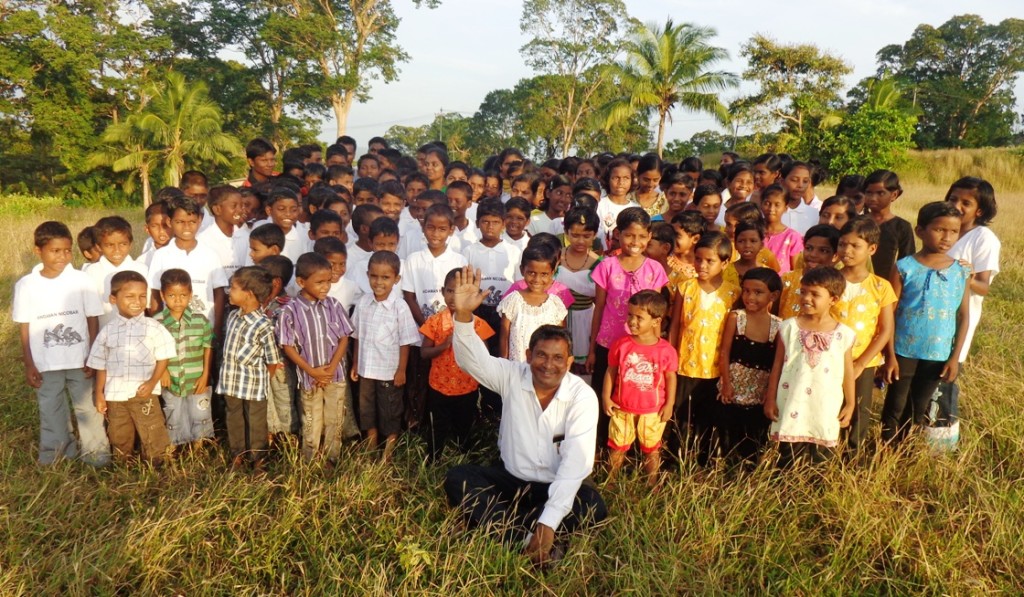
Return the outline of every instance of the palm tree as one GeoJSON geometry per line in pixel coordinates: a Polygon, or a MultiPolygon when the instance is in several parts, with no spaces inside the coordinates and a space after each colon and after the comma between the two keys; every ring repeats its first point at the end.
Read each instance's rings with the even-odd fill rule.
{"type": "Polygon", "coordinates": [[[738,86],[738,77],[732,73],[708,70],[717,63],[728,59],[728,52],[724,49],[710,45],[708,41],[716,35],[715,29],[685,23],[676,25],[670,17],[662,28],[655,22],[636,26],[624,44],[625,59],[608,66],[608,72],[623,93],[604,107],[606,129],[626,120],[638,111],[649,112],[657,111],[658,117],[657,154],[662,155],[666,121],[671,121],[671,112],[676,107],[711,113],[721,122],[728,121],[728,112],[717,93],[738,86]]]}
{"type": "MultiPolygon", "coordinates": [[[[202,81],[189,85],[182,74],[170,72],[160,84],[152,85],[141,95],[148,98],[138,112],[130,115],[122,122],[109,124],[102,137],[105,146],[90,157],[90,163],[95,166],[109,166],[116,172],[130,172],[138,176],[142,183],[144,205],[148,206],[150,199],[150,176],[159,169],[162,169],[164,185],[177,186],[188,162],[191,166],[212,165],[227,165],[242,153],[243,147],[235,137],[222,131],[222,114],[220,108],[209,98],[207,86],[202,81]]],[[[124,190],[129,193],[134,187],[134,176],[130,176],[124,190]]]]}
{"type": "Polygon", "coordinates": [[[115,172],[128,172],[129,174],[122,186],[123,191],[129,195],[135,191],[137,180],[141,182],[144,208],[150,205],[152,196],[151,185],[151,176],[158,166],[159,151],[146,148],[145,136],[137,129],[138,114],[132,114],[123,121],[111,124],[103,132],[101,140],[104,145],[90,156],[88,163],[91,168],[109,167],[115,172]]]}

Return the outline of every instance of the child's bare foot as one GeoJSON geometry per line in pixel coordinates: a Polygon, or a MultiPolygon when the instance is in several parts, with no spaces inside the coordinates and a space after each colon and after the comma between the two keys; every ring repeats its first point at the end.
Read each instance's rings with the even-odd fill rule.
{"type": "Polygon", "coordinates": [[[387,464],[391,462],[393,454],[397,444],[397,436],[392,435],[387,437],[385,442],[385,446],[383,452],[382,461],[387,464]]]}

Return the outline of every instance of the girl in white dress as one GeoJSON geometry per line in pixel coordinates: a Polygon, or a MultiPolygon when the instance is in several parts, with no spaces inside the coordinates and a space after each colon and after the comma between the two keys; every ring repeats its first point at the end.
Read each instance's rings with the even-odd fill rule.
{"type": "Polygon", "coordinates": [[[548,294],[547,290],[552,284],[559,257],[558,249],[539,242],[534,246],[528,247],[523,253],[520,269],[527,288],[510,293],[499,303],[497,310],[501,317],[501,326],[499,340],[499,357],[521,362],[525,361],[530,338],[534,331],[541,326],[548,324],[565,326],[567,310],[562,300],[557,296],[548,294]]]}
{"type": "Polygon", "coordinates": [[[777,348],[764,407],[765,416],[771,420],[770,437],[779,444],[780,466],[787,467],[802,459],[819,462],[830,456],[839,439],[840,428],[848,426],[855,408],[854,374],[852,352],[855,337],[851,329],[832,318],[829,312],[843,294],[846,283],[841,273],[833,268],[815,268],[806,272],[801,280],[801,306],[799,315],[781,322],[777,338],[777,348]]]}

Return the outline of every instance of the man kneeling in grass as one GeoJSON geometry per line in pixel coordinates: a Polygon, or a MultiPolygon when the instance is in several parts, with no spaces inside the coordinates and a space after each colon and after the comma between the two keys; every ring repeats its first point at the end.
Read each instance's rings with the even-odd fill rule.
{"type": "Polygon", "coordinates": [[[503,539],[510,544],[525,544],[525,553],[539,566],[560,557],[554,546],[556,530],[568,533],[603,520],[607,515],[605,503],[589,479],[593,467],[599,404],[594,390],[568,371],[573,361],[570,335],[564,327],[543,325],[532,334],[524,363],[492,357],[474,330],[473,312],[488,294],[480,289],[480,273],[467,267],[455,279],[453,351],[458,365],[481,384],[496,391],[503,398],[499,438],[502,466],[459,465],[447,471],[444,487],[450,505],[459,507],[471,527],[494,525],[503,530],[503,539]]]}

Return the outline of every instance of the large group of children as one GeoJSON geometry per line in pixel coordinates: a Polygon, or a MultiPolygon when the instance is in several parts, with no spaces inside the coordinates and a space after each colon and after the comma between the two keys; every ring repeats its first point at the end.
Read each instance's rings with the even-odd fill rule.
{"type": "Polygon", "coordinates": [[[262,465],[271,445],[297,445],[306,459],[338,462],[346,441],[359,436],[389,459],[401,433],[414,429],[427,440],[429,459],[439,458],[450,439],[463,451],[476,428],[494,429],[502,398],[460,370],[451,349],[456,273],[467,267],[480,271],[486,298],[476,314],[476,330],[495,357],[527,361],[530,335],[542,324],[566,325],[572,338],[573,373],[591,376],[601,410],[596,451],[607,447],[608,475],[613,478],[636,443],[653,481],[666,453],[705,464],[721,457],[755,464],[774,443],[783,466],[801,459],[821,461],[843,446],[854,455],[868,450],[873,390],[886,385],[880,435],[883,446],[900,442],[912,428],[956,423],[955,380],[980,317],[983,300],[998,269],[999,241],[987,226],[997,214],[993,188],[981,178],[954,181],[944,200],[924,204],[913,224],[893,214],[892,205],[902,193],[897,174],[886,170],[842,178],[834,197],[818,199],[819,168],[786,155],[766,154],[749,161],[727,152],[719,169],[706,169],[696,157],[671,165],[653,155],[603,155],[530,163],[519,150],[506,149],[478,168],[450,159],[442,142],[427,144],[408,157],[376,137],[355,164],[355,141],[344,136],[325,150],[314,144],[284,150],[281,173],[276,147],[259,138],[247,144],[249,174],[240,186],[209,186],[203,173],[187,172],[178,187],[162,189],[145,211],[146,245],[137,259],[128,254],[134,240],[132,225],[119,215],[105,217],[76,235],[85,266],[72,268],[72,234],[62,222],[44,222],[35,230],[34,249],[41,263],[16,285],[12,319],[20,325],[27,380],[39,396],[41,464],[76,456],[98,465],[137,454],[156,463],[178,450],[214,442],[216,421],[225,429],[233,466],[262,465]],[[74,437],[66,393],[78,424],[74,437]]]}

